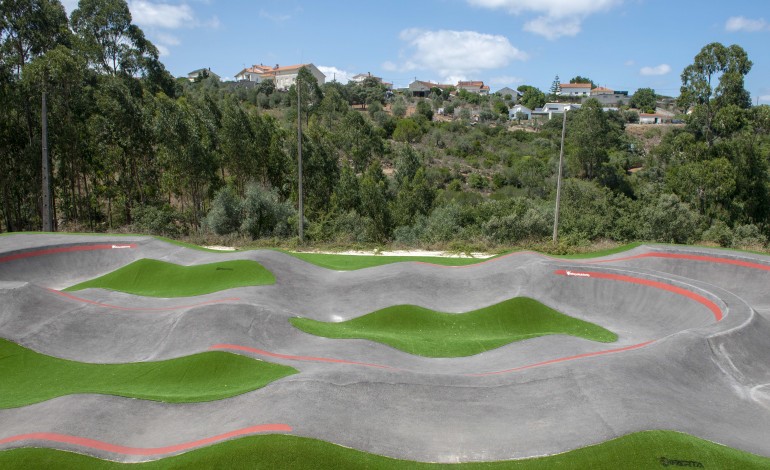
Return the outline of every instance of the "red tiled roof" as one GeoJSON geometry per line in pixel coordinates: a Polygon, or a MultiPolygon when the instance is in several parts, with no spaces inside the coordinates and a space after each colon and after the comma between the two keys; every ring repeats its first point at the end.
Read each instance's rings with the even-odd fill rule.
{"type": "Polygon", "coordinates": [[[588,88],[592,87],[590,83],[565,83],[560,85],[561,88],[584,88],[588,87],[588,88]]]}
{"type": "Polygon", "coordinates": [[[609,92],[613,92],[614,90],[604,87],[597,87],[592,90],[592,92],[603,91],[609,92]]]}

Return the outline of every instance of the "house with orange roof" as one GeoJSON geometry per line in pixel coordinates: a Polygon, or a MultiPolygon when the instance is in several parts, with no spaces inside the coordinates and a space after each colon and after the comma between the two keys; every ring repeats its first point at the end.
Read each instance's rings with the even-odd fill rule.
{"type": "Polygon", "coordinates": [[[561,90],[559,93],[560,96],[577,96],[581,97],[586,96],[590,96],[591,94],[592,87],[591,83],[561,83],[560,86],[561,90]]]}
{"type": "Polygon", "coordinates": [[[456,86],[457,90],[464,90],[468,92],[483,95],[488,95],[490,90],[489,86],[484,85],[484,81],[458,81],[456,86]]]}
{"type": "Polygon", "coordinates": [[[610,95],[611,95],[615,94],[614,90],[604,87],[600,86],[591,90],[591,96],[610,95]]]}
{"type": "Polygon", "coordinates": [[[255,64],[250,67],[244,69],[237,74],[235,76],[236,81],[246,81],[260,83],[262,80],[262,74],[267,72],[272,68],[261,64],[259,65],[255,64]]]}
{"type": "Polygon", "coordinates": [[[244,69],[235,76],[236,80],[241,81],[249,81],[259,83],[265,80],[273,80],[276,88],[282,90],[288,90],[295,82],[300,69],[306,67],[316,79],[319,85],[325,83],[325,76],[313,63],[285,66],[281,66],[277,64],[273,67],[260,64],[244,69]]]}
{"type": "Polygon", "coordinates": [[[311,63],[307,64],[301,64],[286,66],[281,66],[276,63],[276,66],[261,74],[262,79],[272,79],[276,88],[282,90],[288,90],[296,81],[300,68],[306,67],[317,80],[319,85],[325,83],[325,76],[314,64],[311,63]]]}

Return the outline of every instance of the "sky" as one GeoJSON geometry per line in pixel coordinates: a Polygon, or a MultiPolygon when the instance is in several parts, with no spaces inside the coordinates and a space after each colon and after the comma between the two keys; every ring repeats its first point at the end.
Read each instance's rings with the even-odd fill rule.
{"type": "MultiPolygon", "coordinates": [[[[577,75],[591,78],[597,85],[632,92],[641,87],[651,87],[660,95],[678,96],[681,83],[680,74],[704,45],[714,42],[741,45],[754,65],[745,82],[754,102],[770,104],[770,3],[766,0],[705,1],[701,0],[433,0],[377,2],[362,0],[128,0],[133,20],[159,49],[163,63],[174,76],[183,76],[196,69],[207,67],[225,79],[232,79],[240,70],[253,64],[288,65],[313,62],[328,78],[342,82],[359,73],[371,73],[401,89],[415,79],[452,84],[460,80],[482,80],[493,90],[527,84],[548,91],[557,75],[565,83],[577,75]]],[[[63,2],[69,14],[77,7],[77,0],[63,2]]]]}

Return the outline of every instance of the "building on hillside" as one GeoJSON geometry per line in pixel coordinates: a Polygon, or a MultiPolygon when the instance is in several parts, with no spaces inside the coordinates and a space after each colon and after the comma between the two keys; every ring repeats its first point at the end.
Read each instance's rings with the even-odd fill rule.
{"type": "Polygon", "coordinates": [[[212,77],[217,78],[215,79],[220,80],[220,76],[213,72],[212,72],[210,68],[201,68],[188,73],[187,77],[189,81],[193,82],[194,81],[201,78],[212,77]]]}
{"type": "Polygon", "coordinates": [[[662,124],[667,121],[671,120],[671,116],[666,116],[662,114],[652,113],[639,113],[639,124],[662,124]]]}
{"type": "Polygon", "coordinates": [[[262,75],[267,72],[271,70],[271,67],[260,64],[261,65],[251,65],[253,67],[245,68],[237,74],[235,76],[236,81],[246,81],[258,83],[262,82],[262,75]]]}
{"type": "Polygon", "coordinates": [[[628,95],[628,91],[619,91],[615,90],[610,94],[598,94],[594,95],[592,94],[591,98],[598,100],[602,106],[627,106],[630,102],[630,98],[628,95]]]}
{"type": "Polygon", "coordinates": [[[392,90],[394,84],[387,82],[383,81],[382,77],[373,76],[370,72],[365,74],[358,74],[350,78],[350,81],[357,83],[362,83],[368,78],[372,78],[384,86],[389,90],[392,90]]]}
{"type": "Polygon", "coordinates": [[[521,105],[515,105],[509,109],[509,120],[517,120],[521,118],[523,120],[530,120],[532,117],[532,110],[525,106],[521,105]]]}
{"type": "Polygon", "coordinates": [[[415,97],[425,97],[429,96],[432,88],[438,88],[442,90],[454,87],[451,85],[441,84],[437,83],[433,83],[429,81],[424,81],[416,80],[410,83],[408,88],[410,93],[415,97]]]}
{"type": "Polygon", "coordinates": [[[240,82],[246,81],[260,83],[265,80],[273,80],[277,89],[285,90],[295,83],[297,75],[302,67],[306,67],[317,80],[319,85],[325,83],[325,76],[315,65],[311,64],[301,64],[281,67],[277,63],[274,67],[262,65],[253,65],[240,71],[239,73],[235,75],[235,79],[240,82]]]}
{"type": "Polygon", "coordinates": [[[604,87],[597,87],[593,89],[592,89],[590,93],[592,97],[603,95],[612,95],[615,93],[614,90],[604,87]]]}
{"type": "Polygon", "coordinates": [[[531,116],[538,117],[546,117],[550,120],[554,115],[559,114],[573,110],[581,109],[581,104],[569,103],[547,103],[541,108],[537,108],[532,111],[531,116]]]}
{"type": "Polygon", "coordinates": [[[517,90],[513,89],[509,87],[505,87],[498,90],[494,93],[494,94],[504,98],[505,96],[510,95],[512,100],[515,101],[523,94],[517,90]]]}
{"type": "Polygon", "coordinates": [[[277,65],[260,75],[263,80],[269,79],[273,80],[276,88],[282,90],[288,90],[291,86],[295,84],[300,69],[304,67],[308,69],[318,82],[319,86],[324,83],[326,77],[313,63],[301,64],[286,66],[277,65]]]}
{"type": "Polygon", "coordinates": [[[564,96],[590,96],[591,94],[592,87],[590,83],[561,83],[560,86],[560,90],[557,95],[564,96]]]}
{"type": "Polygon", "coordinates": [[[458,81],[456,88],[458,91],[463,90],[472,93],[483,95],[489,95],[489,86],[484,85],[484,81],[458,81]]]}

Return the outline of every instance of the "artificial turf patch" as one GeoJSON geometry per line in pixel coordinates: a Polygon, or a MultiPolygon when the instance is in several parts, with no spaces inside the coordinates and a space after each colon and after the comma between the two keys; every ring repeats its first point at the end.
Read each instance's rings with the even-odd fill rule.
{"type": "Polygon", "coordinates": [[[183,266],[151,259],[141,259],[103,276],[69,287],[65,291],[75,291],[90,288],[99,288],[124,292],[137,295],[157,297],[184,297],[201,295],[237,287],[266,285],[276,283],[273,274],[257,262],[248,260],[236,260],[189,266],[183,266]]]}
{"type": "Polygon", "coordinates": [[[294,368],[221,351],[206,352],[164,361],[117,364],[93,364],[65,360],[41,354],[4,339],[0,339],[0,408],[21,407],[67,394],[86,393],[106,394],[174,403],[213,401],[231,397],[260,388],[276,380],[298,372],[294,368]]]}
{"type": "Polygon", "coordinates": [[[412,305],[402,305],[385,308],[345,322],[324,322],[303,318],[291,318],[290,322],[302,331],[319,336],[347,339],[353,338],[377,341],[409,353],[429,357],[456,357],[473,355],[524,339],[553,334],[565,334],[602,342],[612,342],[617,340],[617,335],[597,325],[561,313],[531,298],[517,297],[485,308],[461,314],[447,314],[412,305]]]}
{"type": "Polygon", "coordinates": [[[346,270],[354,270],[367,268],[402,262],[420,262],[445,266],[465,266],[479,263],[492,258],[458,258],[423,256],[390,256],[368,255],[352,255],[298,252],[288,252],[286,253],[297,258],[315,265],[329,269],[345,271],[346,270]]]}
{"type": "Polygon", "coordinates": [[[0,467],[6,469],[51,468],[66,470],[92,470],[134,468],[144,470],[203,468],[254,469],[364,468],[373,470],[458,468],[464,470],[503,470],[589,469],[597,470],[675,468],[764,469],[770,468],[770,459],[720,445],[681,433],[669,431],[645,431],[627,435],[599,444],[552,456],[508,461],[456,464],[433,464],[394,459],[343,447],[315,439],[286,435],[256,435],[229,441],[152,462],[124,464],[73,453],[44,448],[22,448],[0,452],[0,467]]]}

